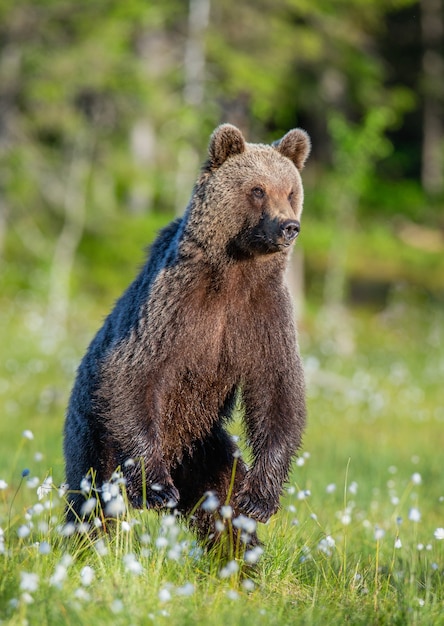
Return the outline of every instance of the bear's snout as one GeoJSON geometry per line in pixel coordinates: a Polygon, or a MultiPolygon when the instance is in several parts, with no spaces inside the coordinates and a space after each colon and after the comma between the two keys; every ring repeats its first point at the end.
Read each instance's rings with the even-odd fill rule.
{"type": "Polygon", "coordinates": [[[284,239],[289,243],[293,241],[298,235],[300,231],[300,222],[293,220],[287,220],[282,222],[280,226],[280,230],[284,239]]]}

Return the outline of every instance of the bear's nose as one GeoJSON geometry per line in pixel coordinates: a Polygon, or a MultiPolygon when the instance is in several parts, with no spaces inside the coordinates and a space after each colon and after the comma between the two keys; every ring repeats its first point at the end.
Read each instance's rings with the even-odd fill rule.
{"type": "Polygon", "coordinates": [[[281,224],[281,230],[282,234],[286,240],[286,241],[290,242],[295,239],[298,235],[300,230],[300,223],[297,221],[291,220],[287,220],[281,224]]]}

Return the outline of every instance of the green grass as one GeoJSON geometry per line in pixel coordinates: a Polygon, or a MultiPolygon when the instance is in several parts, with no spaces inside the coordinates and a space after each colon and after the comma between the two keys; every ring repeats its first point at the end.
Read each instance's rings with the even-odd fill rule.
{"type": "Polygon", "coordinates": [[[62,437],[63,416],[76,365],[104,312],[93,311],[87,302],[79,302],[72,314],[68,338],[56,353],[47,353],[41,343],[44,315],[38,304],[22,298],[0,304],[2,355],[0,366],[0,533],[0,624],[131,624],[252,624],[256,626],[274,624],[443,624],[444,541],[434,537],[436,529],[444,527],[444,489],[441,452],[444,446],[442,381],[444,377],[444,315],[441,310],[395,302],[383,313],[355,312],[339,318],[311,311],[301,328],[301,349],[306,363],[309,418],[302,454],[295,466],[278,514],[259,530],[265,551],[255,566],[245,564],[242,550],[235,555],[232,574],[218,554],[202,554],[190,533],[177,520],[133,511],[117,523],[115,533],[99,542],[88,535],[80,542],[61,533],[63,502],[57,488],[63,480],[62,437]],[[39,501],[36,488],[50,475],[53,488],[39,501]],[[22,435],[27,429],[33,433],[33,440],[22,435]]]}

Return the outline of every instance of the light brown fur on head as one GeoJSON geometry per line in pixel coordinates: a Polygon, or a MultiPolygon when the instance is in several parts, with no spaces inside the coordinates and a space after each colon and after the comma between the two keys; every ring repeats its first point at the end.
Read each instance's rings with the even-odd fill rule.
{"type": "MultiPolygon", "coordinates": [[[[242,154],[247,149],[261,144],[247,144],[240,130],[231,124],[222,124],[216,128],[211,137],[208,151],[209,155],[206,167],[213,169],[221,166],[228,158],[237,154],[242,154]]],[[[292,129],[280,140],[274,142],[273,145],[281,154],[291,160],[299,171],[302,170],[311,150],[311,143],[308,135],[303,129],[292,129]]]]}
{"type": "Polygon", "coordinates": [[[300,222],[303,206],[303,189],[300,173],[310,152],[310,141],[305,131],[298,129],[291,130],[273,146],[247,143],[239,129],[229,124],[222,124],[213,133],[209,142],[208,157],[196,186],[191,206],[187,229],[193,233],[193,240],[199,243],[204,254],[220,262],[230,241],[239,234],[240,226],[245,229],[254,227],[265,212],[271,220],[283,222],[290,219],[300,222]],[[257,190],[263,190],[263,198],[257,198],[257,190]]]}

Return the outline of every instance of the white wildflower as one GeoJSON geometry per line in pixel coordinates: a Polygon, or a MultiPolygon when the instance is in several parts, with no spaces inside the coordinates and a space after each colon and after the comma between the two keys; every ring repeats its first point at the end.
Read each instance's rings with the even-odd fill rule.
{"type": "Polygon", "coordinates": [[[23,592],[21,596],[21,601],[25,604],[30,604],[34,601],[32,596],[27,592],[23,592]]]}
{"type": "Polygon", "coordinates": [[[56,587],[61,588],[67,576],[67,567],[60,562],[56,567],[53,574],[50,578],[49,582],[51,586],[55,586],[56,587]]]}
{"type": "Polygon", "coordinates": [[[0,479],[0,490],[6,490],[8,486],[8,485],[5,480],[0,479]]]}
{"type": "Polygon", "coordinates": [[[354,481],[349,485],[348,489],[349,493],[353,495],[356,495],[358,490],[358,483],[355,481],[354,481]]]}
{"type": "Polygon", "coordinates": [[[91,598],[90,594],[83,588],[77,588],[74,593],[74,597],[78,600],[85,601],[83,602],[88,602],[92,599],[91,598]]]}
{"type": "Polygon", "coordinates": [[[162,549],[167,547],[169,542],[167,541],[169,540],[165,537],[161,536],[156,539],[155,544],[158,549],[162,549]]]}
{"type": "Polygon", "coordinates": [[[347,511],[346,511],[342,513],[340,518],[342,523],[342,524],[346,526],[350,524],[352,519],[351,516],[351,514],[347,511]]]}
{"type": "Polygon", "coordinates": [[[402,542],[400,538],[398,537],[395,541],[394,545],[395,549],[400,549],[402,546],[402,542]]]}
{"type": "Polygon", "coordinates": [[[106,515],[110,517],[117,517],[125,513],[126,509],[125,503],[122,496],[118,495],[120,496],[112,498],[107,502],[105,510],[106,515]]]}
{"type": "Polygon", "coordinates": [[[223,519],[231,519],[233,512],[232,507],[229,505],[225,505],[221,507],[220,512],[223,519]]]}
{"type": "Polygon", "coordinates": [[[89,566],[84,566],[80,572],[80,576],[82,585],[85,586],[89,586],[92,582],[94,578],[95,574],[94,569],[89,566]]]}
{"type": "Polygon", "coordinates": [[[219,500],[214,494],[210,493],[207,496],[207,497],[203,503],[202,502],[201,508],[205,511],[211,512],[216,510],[217,509],[219,505],[219,500]]]}
{"type": "Polygon", "coordinates": [[[409,511],[408,518],[410,521],[415,522],[419,522],[421,519],[421,514],[418,508],[414,507],[411,507],[409,511]]]}
{"type": "Polygon", "coordinates": [[[20,539],[23,539],[29,536],[31,531],[30,530],[29,526],[25,525],[21,525],[17,530],[17,534],[20,539]]]}
{"type": "Polygon", "coordinates": [[[75,532],[76,528],[74,522],[69,522],[65,524],[60,528],[60,535],[64,537],[68,537],[72,536],[75,532]]]}
{"type": "Polygon", "coordinates": [[[335,540],[329,535],[328,534],[325,538],[321,539],[321,540],[318,545],[318,550],[322,552],[327,556],[331,556],[335,547],[335,540]]]}
{"type": "Polygon", "coordinates": [[[422,482],[422,478],[420,473],[416,472],[412,475],[411,480],[414,485],[420,485],[422,482]]]}
{"type": "Polygon", "coordinates": [[[248,517],[243,515],[239,515],[238,517],[233,520],[233,526],[239,529],[243,530],[247,533],[251,534],[255,531],[257,526],[256,521],[248,517]]]}
{"type": "Polygon", "coordinates": [[[380,541],[385,535],[385,530],[377,526],[376,525],[374,533],[374,537],[376,541],[380,541]]]}
{"type": "Polygon", "coordinates": [[[245,591],[249,592],[253,591],[255,587],[255,583],[250,579],[246,579],[242,581],[242,586],[245,591]]]}
{"type": "Polygon", "coordinates": [[[43,555],[46,555],[50,553],[51,551],[51,547],[49,543],[45,541],[44,541],[39,544],[39,553],[43,555]]]}
{"type": "Polygon", "coordinates": [[[23,431],[22,435],[25,439],[32,440],[34,439],[34,435],[32,431],[27,429],[23,431]]]}
{"type": "Polygon", "coordinates": [[[236,561],[232,560],[227,563],[219,572],[219,577],[223,579],[223,578],[227,578],[232,575],[236,573],[238,571],[239,567],[236,561]]]}
{"type": "Polygon", "coordinates": [[[174,515],[170,514],[171,515],[165,515],[162,519],[162,526],[165,528],[171,528],[176,525],[176,519],[174,515]]]}
{"type": "Polygon", "coordinates": [[[98,555],[103,557],[104,556],[108,553],[108,548],[104,540],[103,539],[99,539],[94,545],[94,547],[98,555]]]}
{"type": "Polygon", "coordinates": [[[195,589],[194,585],[190,582],[186,583],[181,587],[176,588],[176,594],[180,596],[190,596],[194,594],[195,590],[195,589]]]}
{"type": "Polygon", "coordinates": [[[224,523],[220,520],[216,520],[214,525],[215,527],[216,532],[218,532],[220,533],[224,531],[225,527],[224,523]]]}
{"type": "Polygon", "coordinates": [[[159,591],[158,595],[160,602],[164,603],[170,601],[171,599],[171,593],[168,588],[163,588],[159,591]]]}
{"type": "Polygon", "coordinates": [[[48,522],[44,520],[40,520],[37,527],[39,531],[43,534],[47,534],[49,531],[49,526],[48,522]]]}
{"type": "Polygon", "coordinates": [[[52,476],[47,476],[49,477],[46,477],[42,484],[38,487],[37,492],[38,499],[41,500],[45,498],[51,491],[52,489],[53,481],[52,476]]]}
{"type": "Polygon", "coordinates": [[[79,522],[76,528],[78,533],[81,534],[88,534],[90,527],[89,523],[85,522],[79,522]]]}
{"type": "Polygon", "coordinates": [[[111,604],[110,609],[111,607],[111,611],[115,614],[120,613],[124,610],[124,605],[121,599],[115,599],[111,604]]]}
{"type": "Polygon", "coordinates": [[[82,516],[87,516],[91,514],[94,510],[96,507],[97,503],[97,499],[93,497],[91,497],[84,502],[81,507],[81,512],[82,516]]]}
{"type": "Polygon", "coordinates": [[[181,556],[181,547],[179,544],[175,544],[168,552],[167,554],[167,558],[173,561],[179,561],[179,560],[181,556]]]}
{"type": "Polygon", "coordinates": [[[83,493],[88,494],[91,490],[91,483],[89,478],[87,477],[83,477],[80,483],[80,488],[83,493]]]}
{"type": "Polygon", "coordinates": [[[135,575],[140,575],[143,571],[143,567],[134,554],[130,553],[124,555],[123,560],[126,570],[135,575]]]}
{"type": "Polygon", "coordinates": [[[30,477],[26,482],[26,486],[30,489],[36,489],[40,484],[40,479],[36,476],[32,477],[30,477]]]}
{"type": "Polygon", "coordinates": [[[255,546],[255,547],[245,552],[244,557],[245,562],[250,564],[254,564],[258,562],[260,558],[263,553],[263,549],[259,546],[255,546]]]}
{"type": "Polygon", "coordinates": [[[36,573],[21,572],[20,577],[20,590],[28,592],[34,592],[38,589],[39,581],[39,577],[36,573]]]}
{"type": "Polygon", "coordinates": [[[307,489],[306,490],[302,490],[298,492],[297,497],[298,500],[304,500],[311,495],[311,491],[307,489]]]}
{"type": "Polygon", "coordinates": [[[39,516],[40,515],[44,512],[45,508],[43,504],[41,503],[36,503],[32,508],[30,511],[31,513],[31,515],[39,516]]]}
{"type": "Polygon", "coordinates": [[[336,490],[336,485],[335,483],[331,483],[326,486],[326,493],[331,494],[335,492],[336,490]]]}
{"type": "Polygon", "coordinates": [[[435,530],[434,535],[435,539],[439,540],[443,540],[444,538],[444,528],[440,527],[435,530]]]}

